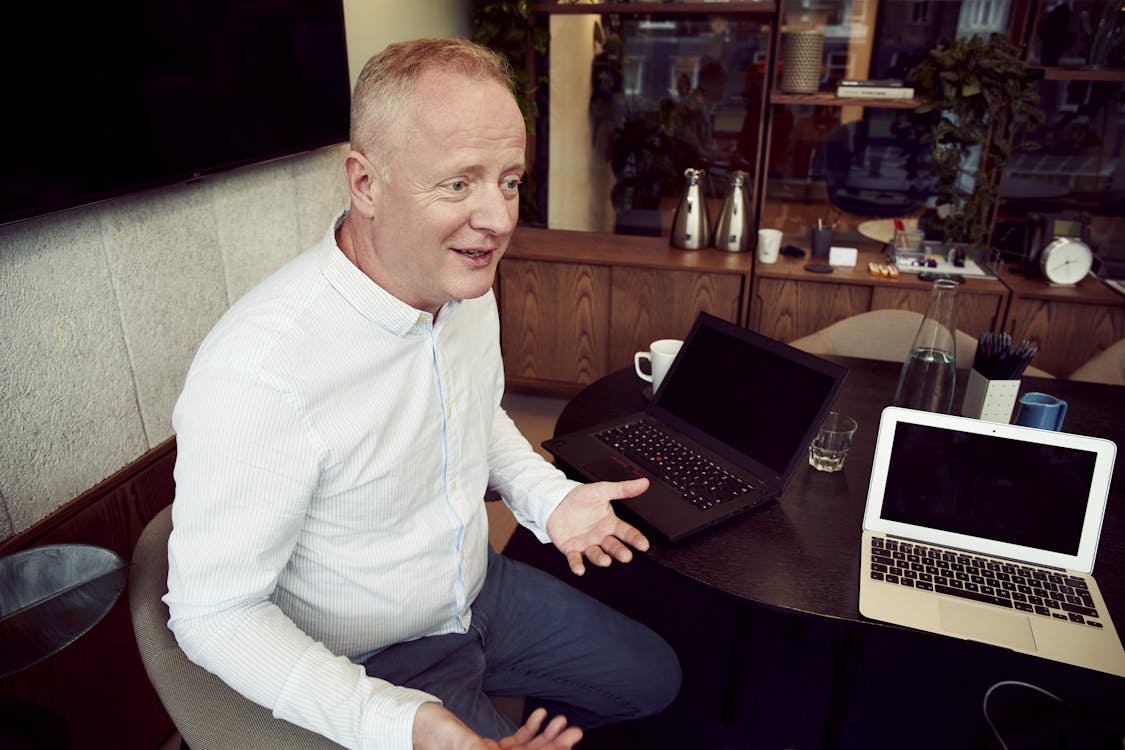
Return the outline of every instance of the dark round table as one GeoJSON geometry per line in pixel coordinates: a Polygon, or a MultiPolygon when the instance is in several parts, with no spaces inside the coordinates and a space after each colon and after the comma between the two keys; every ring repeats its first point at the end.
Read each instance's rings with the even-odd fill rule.
{"type": "MultiPolygon", "coordinates": [[[[779,500],[672,545],[651,534],[650,557],[664,567],[746,603],[817,617],[874,624],[858,615],[859,550],[862,520],[880,412],[892,401],[901,364],[837,357],[850,373],[833,409],[856,418],[859,426],[843,471],[829,474],[802,465],[779,500]]],[[[1125,447],[1125,387],[1029,377],[1021,383],[1021,392],[1046,391],[1069,401],[1066,430],[1108,438],[1125,447]]],[[[643,385],[630,367],[605,376],[576,395],[561,412],[554,432],[560,435],[645,408],[643,385]]],[[[1115,622],[1125,624],[1125,469],[1120,448],[1095,573],[1115,622]]],[[[954,403],[961,405],[966,372],[961,371],[954,403]]]]}
{"type": "MultiPolygon", "coordinates": [[[[1125,685],[1121,678],[993,647],[866,620],[858,612],[859,557],[862,519],[880,412],[893,398],[901,363],[832,358],[849,368],[849,376],[833,408],[856,418],[859,428],[843,471],[829,475],[801,465],[780,499],[671,545],[650,532],[651,550],[629,565],[593,570],[576,581],[557,552],[519,528],[504,553],[547,570],[656,628],[676,648],[693,691],[718,698],[718,712],[683,697],[670,710],[668,723],[689,726],[691,738],[674,746],[699,746],[696,733],[712,731],[723,737],[773,737],[779,747],[905,746],[968,747],[988,730],[980,714],[981,696],[998,681],[1018,679],[1048,687],[1074,702],[1118,717],[1125,685]],[[887,665],[901,666],[904,659],[916,664],[925,679],[889,696],[887,665]],[[943,700],[942,726],[925,729],[927,745],[920,745],[916,699],[943,700]]],[[[1020,390],[1049,392],[1069,401],[1068,430],[1107,438],[1125,447],[1125,387],[1025,377],[1020,390]]],[[[643,384],[629,367],[605,376],[576,395],[561,412],[554,431],[560,435],[644,409],[643,384]]],[[[1125,468],[1120,450],[1094,573],[1114,621],[1125,626],[1125,468]]],[[[634,725],[593,748],[629,746],[641,725],[634,725]]],[[[657,745],[676,732],[656,716],[651,733],[657,745]]],[[[954,404],[960,407],[967,373],[959,372],[954,404]]]]}

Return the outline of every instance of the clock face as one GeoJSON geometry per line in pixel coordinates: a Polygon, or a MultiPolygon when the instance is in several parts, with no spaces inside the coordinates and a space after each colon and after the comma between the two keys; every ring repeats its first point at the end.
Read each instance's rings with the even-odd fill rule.
{"type": "Polygon", "coordinates": [[[1092,253],[1089,247],[1079,240],[1067,238],[1058,238],[1045,247],[1040,258],[1040,267],[1045,277],[1053,284],[1066,285],[1074,285],[1083,279],[1091,269],[1093,261],[1092,253]]]}

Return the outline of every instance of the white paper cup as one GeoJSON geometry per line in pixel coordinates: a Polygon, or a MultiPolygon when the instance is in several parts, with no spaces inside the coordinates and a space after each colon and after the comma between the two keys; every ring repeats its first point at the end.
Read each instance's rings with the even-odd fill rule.
{"type": "Polygon", "coordinates": [[[782,233],[780,229],[760,229],[758,233],[758,258],[761,263],[777,263],[782,237],[782,233]]]}

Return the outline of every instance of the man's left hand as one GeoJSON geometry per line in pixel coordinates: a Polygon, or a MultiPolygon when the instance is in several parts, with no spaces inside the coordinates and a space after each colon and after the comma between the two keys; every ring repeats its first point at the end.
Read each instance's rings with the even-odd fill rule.
{"type": "Polygon", "coordinates": [[[621,482],[599,482],[577,486],[567,495],[547,520],[547,533],[557,548],[565,554],[570,568],[577,576],[585,573],[584,557],[598,567],[608,567],[614,559],[625,564],[632,559],[631,547],[641,551],[648,550],[648,539],[636,528],[618,518],[610,504],[612,500],[634,497],[648,489],[648,479],[640,478],[621,482]]]}

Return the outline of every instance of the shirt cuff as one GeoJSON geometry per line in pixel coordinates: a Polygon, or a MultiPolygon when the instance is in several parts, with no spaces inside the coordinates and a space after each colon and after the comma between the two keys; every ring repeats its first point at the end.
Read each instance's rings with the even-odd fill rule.
{"type": "Polygon", "coordinates": [[[546,530],[548,519],[570,491],[582,483],[565,478],[560,474],[559,478],[545,481],[536,487],[536,498],[530,502],[526,514],[515,508],[511,509],[519,522],[533,533],[541,543],[551,542],[546,530]]]}
{"type": "Polygon", "coordinates": [[[360,746],[364,750],[412,750],[414,724],[418,709],[425,703],[433,702],[442,705],[441,699],[422,691],[398,686],[394,686],[386,690],[366,712],[360,746]]]}

